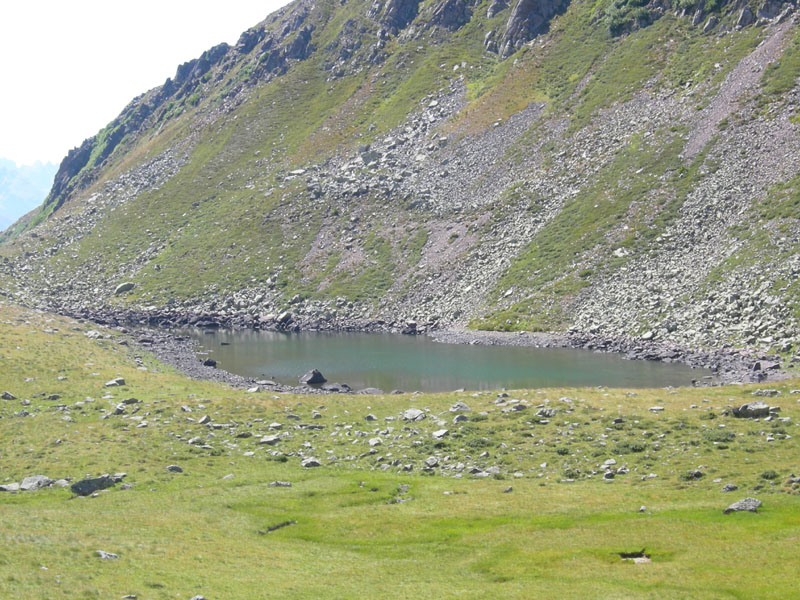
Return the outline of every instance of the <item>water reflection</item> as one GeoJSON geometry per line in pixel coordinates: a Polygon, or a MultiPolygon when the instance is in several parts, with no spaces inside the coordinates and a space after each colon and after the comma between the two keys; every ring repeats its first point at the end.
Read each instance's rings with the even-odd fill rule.
{"type": "Polygon", "coordinates": [[[246,376],[269,379],[286,384],[297,384],[299,376],[313,368],[319,369],[330,382],[346,383],[355,389],[373,387],[388,391],[395,389],[407,391],[449,391],[460,388],[471,390],[565,386],[658,387],[684,385],[709,373],[685,365],[623,360],[620,356],[570,349],[547,349],[447,344],[437,343],[423,336],[407,336],[391,334],[329,333],[289,333],[254,331],[220,331],[210,334],[197,330],[185,330],[226,370],[246,376]]]}

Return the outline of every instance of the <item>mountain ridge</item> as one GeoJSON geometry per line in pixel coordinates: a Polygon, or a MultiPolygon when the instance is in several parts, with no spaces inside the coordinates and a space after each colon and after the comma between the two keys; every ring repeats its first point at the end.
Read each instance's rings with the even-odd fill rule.
{"type": "Polygon", "coordinates": [[[236,46],[220,45],[178,68],[175,78],[135,99],[114,122],[65,158],[49,199],[37,215],[17,226],[1,248],[0,288],[17,301],[63,311],[151,309],[169,321],[208,317],[262,327],[332,328],[382,322],[387,328],[465,326],[489,329],[575,331],[678,343],[693,347],[744,346],[791,356],[800,342],[800,305],[796,179],[800,170],[797,123],[798,35],[791,4],[742,5],[541,3],[391,0],[371,3],[294,2],[242,34],[236,46]],[[132,292],[114,294],[124,280],[136,284],[132,292]]]}

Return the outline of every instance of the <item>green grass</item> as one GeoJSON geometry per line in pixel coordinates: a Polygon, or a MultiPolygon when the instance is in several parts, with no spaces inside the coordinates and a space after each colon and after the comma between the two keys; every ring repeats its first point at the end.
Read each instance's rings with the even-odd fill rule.
{"type": "Polygon", "coordinates": [[[0,308],[0,390],[11,390],[20,400],[0,402],[0,443],[4,477],[13,482],[33,473],[74,478],[124,470],[129,491],[118,485],[95,498],[73,499],[66,489],[0,495],[0,536],[13,551],[0,556],[0,596],[19,598],[104,598],[135,594],[140,598],[209,597],[341,598],[367,594],[398,598],[482,598],[491,593],[502,597],[785,598],[794,594],[794,555],[800,524],[794,491],[783,483],[800,456],[795,439],[797,404],[787,391],[798,382],[776,385],[784,393],[772,400],[792,422],[769,423],[723,417],[701,418],[725,405],[749,401],[753,387],[664,390],[545,389],[511,392],[511,398],[555,406],[558,415],[542,425],[529,410],[503,414],[489,393],[317,397],[246,393],[210,383],[191,381],[136,350],[118,344],[119,334],[100,328],[110,339],[90,340],[83,333],[92,326],[4,304],[0,308]],[[421,461],[430,454],[500,467],[498,478],[447,477],[420,472],[421,461]],[[351,432],[391,427],[404,436],[393,443],[387,435],[380,455],[393,454],[415,468],[409,473],[375,470],[375,456],[362,456],[366,441],[351,432]],[[459,399],[471,406],[470,421],[454,427],[441,445],[428,436],[437,425],[433,418],[459,399]],[[254,440],[275,419],[291,434],[273,450],[289,459],[280,463],[254,440]],[[749,494],[765,502],[759,514],[722,515],[722,508],[749,494]],[[384,421],[410,406],[430,408],[429,418],[406,429],[401,421],[384,421]],[[323,431],[292,429],[287,411],[308,419],[314,408],[321,410],[323,431]],[[132,395],[140,400],[137,413],[104,418],[103,410],[132,395]],[[632,471],[602,483],[600,464],[609,457],[632,471]],[[620,560],[618,553],[646,549],[654,562],[639,566],[620,560]],[[323,459],[323,468],[299,468],[299,449],[323,459]],[[195,422],[203,414],[234,427],[212,430],[195,422]],[[706,477],[685,482],[681,475],[702,465],[706,477]],[[124,388],[105,388],[102,383],[119,375],[126,379],[124,388]],[[99,549],[118,554],[118,561],[102,561],[93,554],[99,549]],[[185,439],[201,435],[212,449],[189,445],[185,439]],[[740,485],[733,495],[719,492],[728,481],[740,485]],[[272,480],[291,480],[292,488],[268,487],[272,480]],[[168,474],[167,464],[180,464],[183,474],[168,474]],[[368,411],[379,417],[374,426],[362,421],[368,411]],[[288,521],[297,523],[266,534],[268,528],[288,521]],[[657,415],[646,410],[655,403],[666,409],[657,415]],[[234,437],[241,431],[253,431],[253,438],[234,437]],[[15,417],[23,407],[35,416],[15,417]],[[778,439],[767,443],[765,431],[778,439]],[[563,482],[566,473],[578,480],[563,482]]]}

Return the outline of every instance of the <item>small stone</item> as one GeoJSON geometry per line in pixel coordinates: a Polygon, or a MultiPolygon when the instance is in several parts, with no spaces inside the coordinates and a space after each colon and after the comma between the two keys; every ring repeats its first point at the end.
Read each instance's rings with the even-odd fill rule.
{"type": "Polygon", "coordinates": [[[646,506],[642,505],[639,509],[639,512],[642,513],[646,512],[646,506]]]}
{"type": "Polygon", "coordinates": [[[207,424],[211,422],[211,418],[207,415],[205,415],[199,419],[198,423],[202,425],[203,425],[207,424]]]}
{"type": "Polygon", "coordinates": [[[369,446],[372,447],[380,446],[383,443],[381,439],[382,438],[370,438],[368,442],[369,446]]]}
{"type": "Polygon", "coordinates": [[[273,481],[269,483],[269,487],[290,487],[292,486],[291,482],[285,481],[273,481]]]}
{"type": "Polygon", "coordinates": [[[375,421],[378,419],[372,414],[367,414],[364,418],[365,421],[375,421]]]}
{"type": "Polygon", "coordinates": [[[509,486],[503,490],[503,493],[509,493],[513,492],[513,487],[511,486],[509,486]]]}
{"type": "Polygon", "coordinates": [[[727,484],[722,488],[722,492],[730,492],[734,491],[738,489],[738,485],[730,483],[728,484],[727,484]]]}
{"type": "Polygon", "coordinates": [[[449,412],[467,412],[471,411],[470,407],[463,402],[459,401],[450,407],[449,412]]]}
{"type": "Polygon", "coordinates": [[[111,380],[105,383],[105,387],[109,387],[124,386],[126,385],[125,379],[120,377],[111,380]]]}
{"type": "Polygon", "coordinates": [[[438,458],[434,457],[435,456],[431,456],[424,460],[427,467],[432,468],[438,466],[439,462],[438,458]]]}
{"type": "Polygon", "coordinates": [[[304,459],[301,463],[301,467],[308,468],[319,467],[322,465],[318,459],[311,457],[304,459]]]}
{"type": "Polygon", "coordinates": [[[433,432],[432,435],[435,439],[439,440],[443,438],[449,434],[449,430],[445,429],[441,429],[433,432]]]}
{"type": "Polygon", "coordinates": [[[15,400],[18,398],[6,390],[0,396],[3,400],[15,400]]]}
{"type": "Polygon", "coordinates": [[[167,472],[178,473],[182,473],[183,469],[177,465],[170,465],[166,467],[167,472]]]}
{"type": "Polygon", "coordinates": [[[280,436],[276,435],[268,435],[270,436],[265,436],[261,438],[261,439],[258,443],[262,445],[268,445],[272,446],[277,444],[281,440],[280,436]]]}
{"type": "Polygon", "coordinates": [[[652,406],[654,407],[650,407],[649,410],[651,412],[660,412],[664,411],[664,407],[658,406],[652,406]]]}
{"type": "Polygon", "coordinates": [[[96,555],[103,560],[115,560],[119,558],[118,554],[111,553],[101,550],[96,550],[96,555]]]}

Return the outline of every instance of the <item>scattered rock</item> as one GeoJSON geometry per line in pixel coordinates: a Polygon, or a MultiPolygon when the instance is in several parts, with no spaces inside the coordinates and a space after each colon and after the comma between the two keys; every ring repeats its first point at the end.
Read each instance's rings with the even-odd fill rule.
{"type": "Polygon", "coordinates": [[[116,482],[112,477],[106,474],[96,478],[90,478],[84,479],[75,483],[70,486],[72,492],[80,496],[87,496],[93,493],[113,486],[116,482]]]}
{"type": "Polygon", "coordinates": [[[292,487],[292,486],[291,482],[285,481],[273,481],[269,483],[269,487],[292,487]]]}
{"type": "Polygon", "coordinates": [[[301,466],[305,468],[311,468],[318,467],[322,466],[320,461],[312,456],[301,461],[301,466]]]}
{"type": "Polygon", "coordinates": [[[127,292],[133,290],[135,286],[135,282],[125,282],[120,284],[115,288],[114,293],[115,295],[119,295],[127,292]]]}
{"type": "Polygon", "coordinates": [[[109,381],[105,383],[105,387],[109,387],[124,386],[126,385],[125,379],[120,377],[109,381]]]}
{"type": "Polygon", "coordinates": [[[6,390],[0,396],[3,400],[15,400],[18,398],[6,390]]]}
{"type": "Polygon", "coordinates": [[[115,560],[119,558],[120,557],[116,554],[112,553],[101,550],[96,550],[96,555],[103,560],[115,560]]]}
{"type": "Polygon", "coordinates": [[[425,412],[419,409],[415,408],[411,408],[404,411],[402,415],[403,420],[411,422],[420,421],[426,418],[425,412]]]}
{"type": "Polygon", "coordinates": [[[732,414],[736,417],[741,418],[760,418],[769,416],[770,410],[769,405],[762,401],[756,401],[754,402],[750,402],[732,410],[732,414]]]}
{"type": "Polygon", "coordinates": [[[183,469],[177,465],[170,465],[166,467],[167,472],[178,473],[182,473],[183,469]]]}
{"type": "Polygon", "coordinates": [[[738,485],[730,483],[723,486],[722,491],[723,492],[730,492],[734,491],[738,489],[738,485]]]}
{"type": "Polygon", "coordinates": [[[43,475],[35,475],[24,478],[19,485],[19,489],[22,491],[35,491],[45,487],[50,486],[53,482],[53,480],[43,475]]]}
{"type": "Polygon", "coordinates": [[[724,514],[728,514],[732,512],[746,511],[753,512],[757,512],[757,509],[762,506],[762,502],[760,500],[750,497],[748,497],[732,504],[724,510],[724,514]]]}
{"type": "Polygon", "coordinates": [[[321,384],[325,383],[327,380],[318,369],[313,369],[309,371],[300,378],[300,383],[308,385],[312,385],[321,384]]]}

